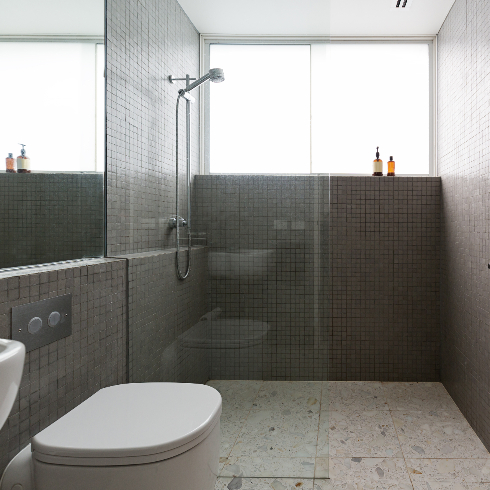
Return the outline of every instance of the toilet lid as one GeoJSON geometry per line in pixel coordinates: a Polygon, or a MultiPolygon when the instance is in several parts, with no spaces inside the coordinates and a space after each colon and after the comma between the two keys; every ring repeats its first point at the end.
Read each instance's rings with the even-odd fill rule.
{"type": "Polygon", "coordinates": [[[32,438],[32,448],[35,458],[42,461],[63,464],[82,464],[90,459],[92,464],[97,464],[97,458],[106,461],[115,458],[151,457],[155,460],[167,459],[160,454],[168,453],[170,457],[189,449],[202,440],[202,436],[215,426],[221,414],[221,396],[215,389],[204,385],[173,383],[144,383],[120,385],[102,389],[54,423],[32,438]]]}

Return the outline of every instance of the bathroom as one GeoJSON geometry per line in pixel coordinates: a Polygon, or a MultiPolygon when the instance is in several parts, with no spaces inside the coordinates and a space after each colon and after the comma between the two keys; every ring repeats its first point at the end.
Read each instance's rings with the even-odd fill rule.
{"type": "Polygon", "coordinates": [[[0,419],[0,458],[1,490],[129,488],[209,490],[350,489],[490,489],[490,379],[487,373],[490,354],[488,158],[490,4],[484,0],[251,0],[240,2],[185,0],[49,0],[18,0],[0,5],[0,59],[7,70],[1,82],[0,154],[1,158],[0,187],[4,209],[0,225],[0,419]],[[75,453],[43,454],[54,431],[83,413],[105,395],[106,439],[127,447],[116,465],[97,453],[97,409],[82,425],[90,461],[75,453]],[[210,443],[209,461],[186,459],[195,449],[148,461],[134,448],[171,427],[186,427],[202,412],[217,425],[196,449],[210,443]],[[27,347],[19,387],[4,397],[2,381],[7,379],[3,339],[17,339],[27,347]],[[163,475],[150,485],[143,469],[162,463],[163,475]],[[118,403],[125,388],[141,390],[118,403]],[[390,160],[395,161],[395,177],[386,175],[390,160]],[[126,415],[121,429],[108,427],[126,415]],[[134,438],[128,428],[142,429],[134,438]]]}

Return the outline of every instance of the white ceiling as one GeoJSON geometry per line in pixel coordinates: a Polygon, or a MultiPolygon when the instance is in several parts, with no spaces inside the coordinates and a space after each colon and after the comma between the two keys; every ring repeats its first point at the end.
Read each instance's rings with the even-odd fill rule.
{"type": "Polygon", "coordinates": [[[104,0],[0,0],[0,35],[67,35],[90,36],[104,36],[104,0]]]}
{"type": "MultiPolygon", "coordinates": [[[[210,34],[273,35],[321,35],[344,36],[433,35],[437,33],[455,0],[413,0],[410,10],[391,10],[392,0],[178,0],[200,33],[210,34]]],[[[104,35],[104,0],[0,0],[0,35],[79,35],[100,36],[104,35]]]]}
{"type": "Polygon", "coordinates": [[[413,0],[410,9],[391,9],[393,0],[179,0],[179,2],[199,32],[205,34],[270,35],[295,35],[370,36],[392,36],[433,35],[437,34],[455,0],[413,0]]]}

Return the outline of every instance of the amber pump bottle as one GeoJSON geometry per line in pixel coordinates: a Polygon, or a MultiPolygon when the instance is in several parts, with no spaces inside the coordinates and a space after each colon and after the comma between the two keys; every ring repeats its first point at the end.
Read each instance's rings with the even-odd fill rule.
{"type": "Polygon", "coordinates": [[[373,176],[383,176],[383,162],[380,158],[379,147],[377,147],[376,158],[373,162],[373,176]]]}
{"type": "Polygon", "coordinates": [[[6,159],[6,172],[9,173],[16,173],[16,169],[15,160],[12,153],[9,153],[7,158],[6,159]]]}
{"type": "Polygon", "coordinates": [[[391,157],[390,155],[390,160],[388,163],[388,171],[387,176],[395,176],[395,162],[392,155],[391,157]]]}

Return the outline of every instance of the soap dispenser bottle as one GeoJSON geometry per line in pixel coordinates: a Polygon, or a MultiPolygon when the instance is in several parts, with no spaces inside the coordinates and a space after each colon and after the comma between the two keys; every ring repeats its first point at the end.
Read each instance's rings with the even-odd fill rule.
{"type": "Polygon", "coordinates": [[[18,173],[31,173],[30,166],[30,160],[26,155],[25,148],[26,144],[19,144],[22,146],[21,155],[17,157],[17,169],[18,173]]]}
{"type": "Polygon", "coordinates": [[[6,159],[6,172],[9,173],[16,173],[15,162],[15,160],[12,153],[9,153],[7,158],[6,159]]]}
{"type": "Polygon", "coordinates": [[[392,156],[390,156],[390,160],[388,163],[388,171],[387,176],[395,176],[395,164],[394,157],[392,156]]]}
{"type": "Polygon", "coordinates": [[[383,176],[383,162],[380,158],[379,147],[377,147],[376,158],[373,162],[373,176],[383,176]]]}

